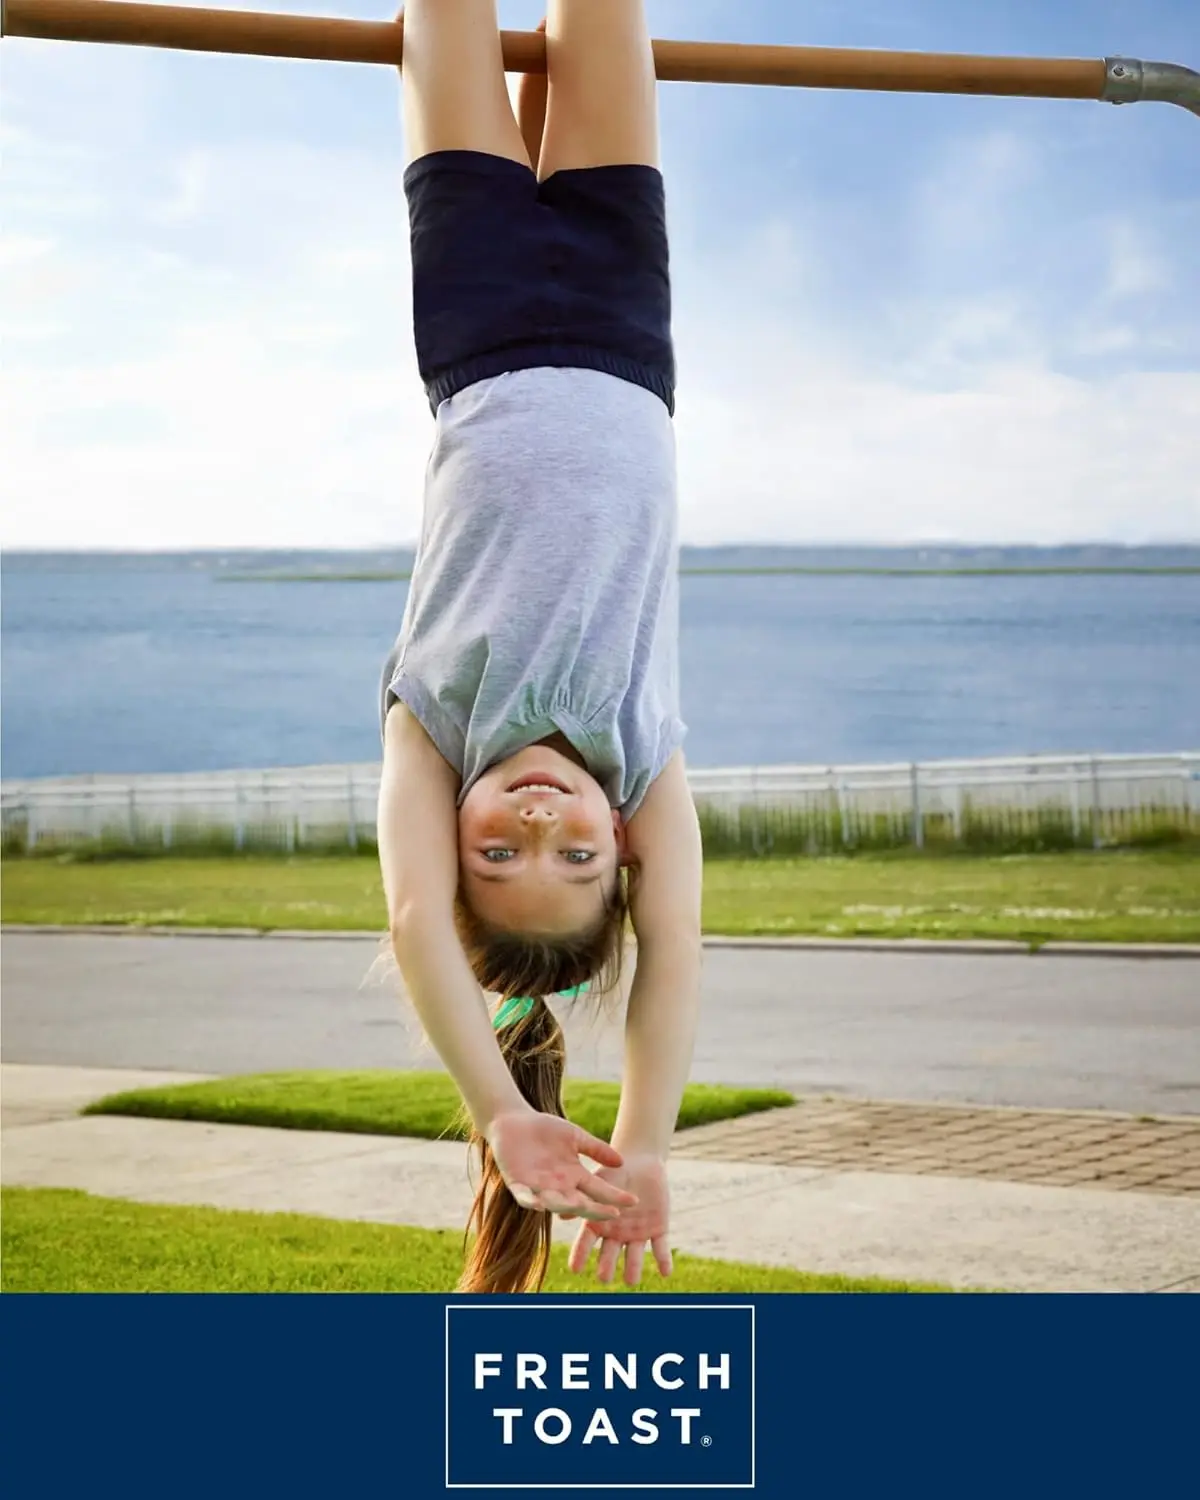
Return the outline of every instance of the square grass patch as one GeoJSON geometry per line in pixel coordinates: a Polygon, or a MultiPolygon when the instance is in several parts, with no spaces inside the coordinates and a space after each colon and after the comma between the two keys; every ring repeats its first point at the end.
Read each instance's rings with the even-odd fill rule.
{"type": "MultiPolygon", "coordinates": [[[[365,1071],[305,1071],[240,1076],[112,1094],[86,1107],[84,1114],[108,1114],[304,1130],[443,1139],[465,1139],[460,1096],[450,1076],[441,1072],[365,1071]]],[[[686,1089],[676,1125],[679,1130],[795,1104],[795,1097],[783,1091],[694,1084],[686,1089]]],[[[568,1080],[563,1091],[568,1117],[583,1129],[605,1140],[611,1138],[621,1094],[618,1083],[568,1080]]]]}

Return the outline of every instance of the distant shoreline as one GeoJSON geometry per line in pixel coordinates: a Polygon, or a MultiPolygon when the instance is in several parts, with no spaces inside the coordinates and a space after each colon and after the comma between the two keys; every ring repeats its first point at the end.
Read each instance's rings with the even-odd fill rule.
{"type": "MultiPolygon", "coordinates": [[[[952,567],[857,567],[775,566],[681,567],[679,576],[776,576],[906,578],[1125,576],[1200,576],[1200,566],[1128,566],[1062,566],[952,567]]],[[[296,573],[257,572],[216,575],[216,581],[223,583],[390,583],[411,581],[412,571],[296,573]]]]}

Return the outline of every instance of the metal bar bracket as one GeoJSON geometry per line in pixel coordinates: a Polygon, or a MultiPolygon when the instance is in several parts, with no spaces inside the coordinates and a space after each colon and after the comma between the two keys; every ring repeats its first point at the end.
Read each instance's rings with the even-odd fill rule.
{"type": "Polygon", "coordinates": [[[1123,104],[1147,101],[1175,103],[1200,117],[1200,72],[1178,64],[1144,61],[1122,57],[1105,58],[1106,80],[1102,99],[1113,104],[1123,104]]]}

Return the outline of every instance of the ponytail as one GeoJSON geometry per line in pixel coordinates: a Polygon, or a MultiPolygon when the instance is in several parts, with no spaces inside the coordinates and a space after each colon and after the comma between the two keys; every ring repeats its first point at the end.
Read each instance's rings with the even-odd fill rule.
{"type": "MultiPolygon", "coordinates": [[[[562,1092],[566,1063],[565,1035],[545,996],[564,996],[585,986],[595,1000],[603,1000],[619,983],[629,899],[627,872],[618,872],[600,923],[590,931],[557,939],[499,931],[482,923],[461,894],[456,905],[456,926],[475,977],[486,992],[500,995],[504,1003],[497,1015],[497,1041],[521,1095],[536,1111],[565,1118],[562,1092]]],[[[466,1231],[466,1263],[457,1290],[464,1293],[519,1293],[541,1290],[549,1264],[553,1215],[547,1211],[522,1209],[509,1192],[488,1142],[472,1128],[469,1141],[480,1157],[480,1179],[466,1231]]]]}
{"type": "MultiPolygon", "coordinates": [[[[549,1264],[553,1215],[547,1211],[523,1209],[513,1198],[502,1177],[489,1144],[477,1131],[471,1130],[471,1144],[480,1154],[481,1174],[467,1229],[469,1244],[466,1262],[457,1290],[466,1293],[520,1293],[541,1290],[549,1264]]],[[[565,1117],[562,1094],[566,1057],[563,1032],[545,999],[537,997],[526,1015],[497,1034],[502,1052],[523,1098],[538,1112],[565,1117]]]]}

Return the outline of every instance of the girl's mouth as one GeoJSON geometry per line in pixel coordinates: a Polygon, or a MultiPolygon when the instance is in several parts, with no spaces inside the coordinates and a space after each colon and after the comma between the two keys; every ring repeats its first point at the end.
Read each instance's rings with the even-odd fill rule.
{"type": "Polygon", "coordinates": [[[570,789],[557,778],[543,774],[529,774],[505,788],[510,793],[519,792],[553,794],[570,794],[570,789]]]}

